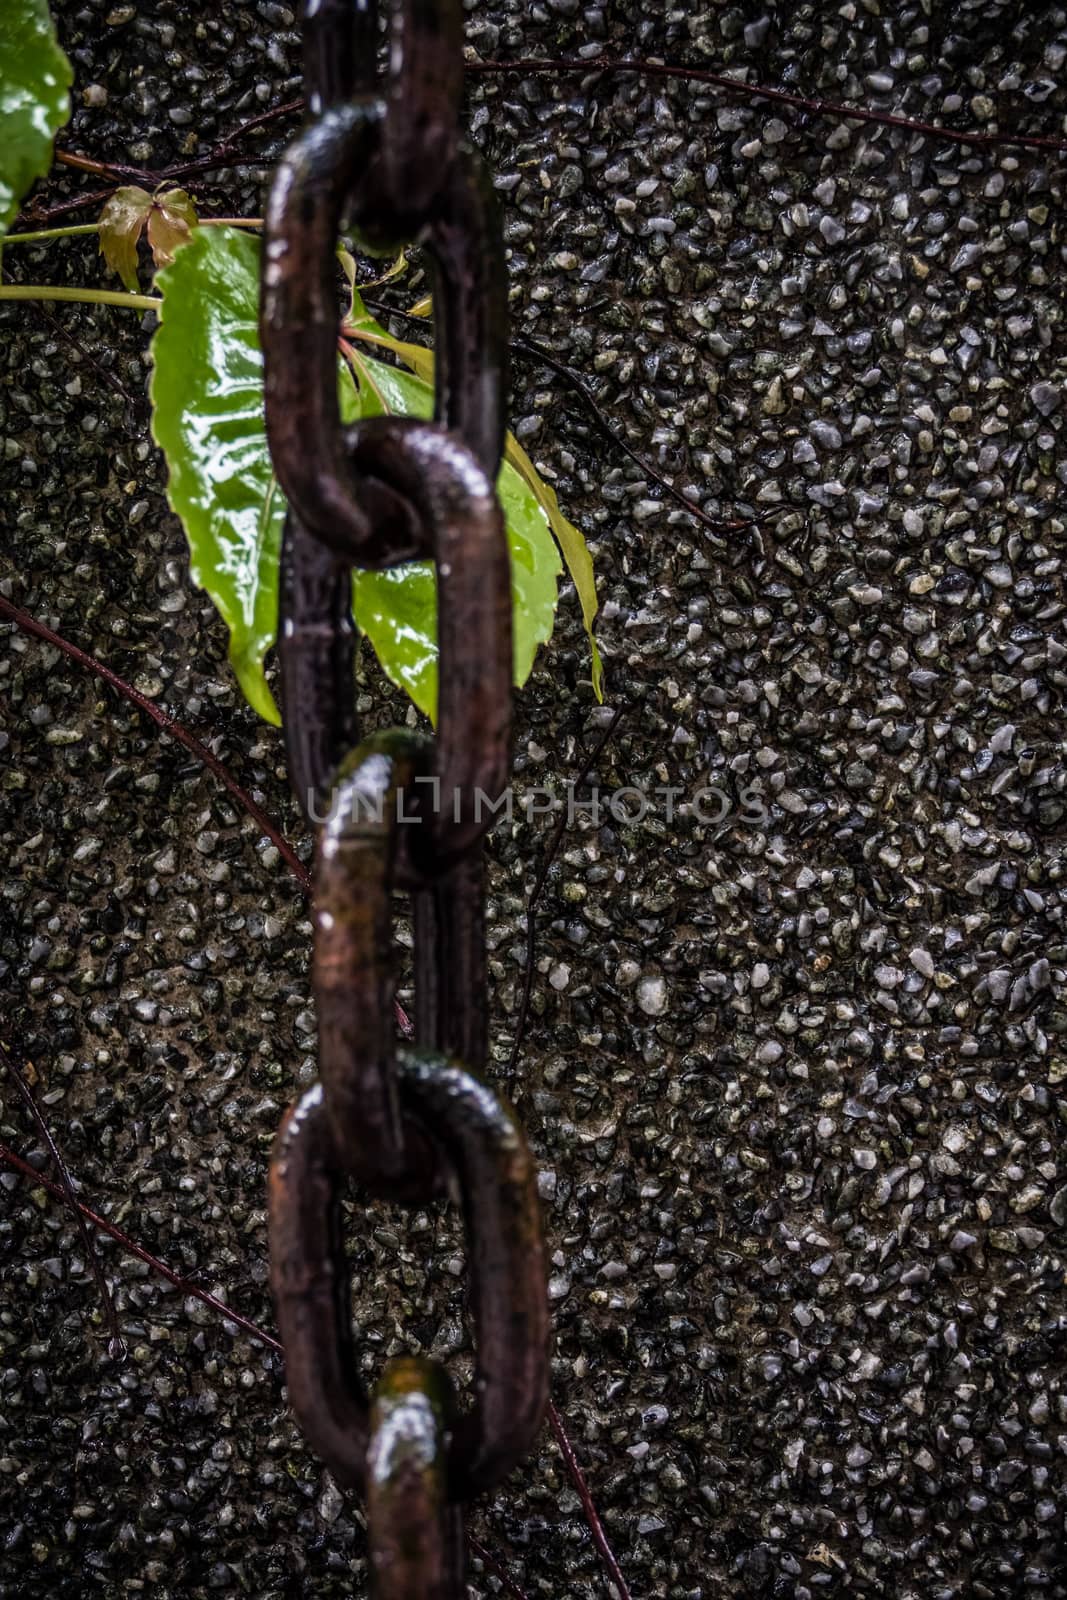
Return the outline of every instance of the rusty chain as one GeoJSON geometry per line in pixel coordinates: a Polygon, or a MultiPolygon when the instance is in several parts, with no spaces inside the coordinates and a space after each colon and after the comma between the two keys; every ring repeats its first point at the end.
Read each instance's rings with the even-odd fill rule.
{"type": "Polygon", "coordinates": [[[509,559],[494,483],[502,452],[507,280],[488,176],[458,135],[462,72],[462,0],[394,0],[387,73],[376,74],[377,15],[374,0],[307,0],[303,20],[308,122],[277,169],[266,216],[261,314],[267,426],[275,470],[289,506],[282,543],[279,643],[284,730],[293,787],[309,821],[323,816],[315,856],[313,978],[319,1029],[319,1082],[290,1110],[277,1139],[270,1174],[271,1279],[285,1354],[290,1403],[309,1441],[339,1483],[366,1496],[371,1577],[378,1600],[454,1600],[464,1592],[460,1504],[498,1483],[531,1448],[547,1398],[548,1330],[545,1266],[532,1157],[511,1110],[483,1081],[487,1042],[483,839],[509,775],[511,646],[509,559]],[[390,1361],[368,1398],[352,1334],[340,1208],[342,1185],[351,1176],[369,1196],[418,1205],[457,1188],[464,1213],[476,1339],[473,1402],[463,1408],[438,1364],[418,1356],[390,1361]],[[418,241],[431,261],[437,336],[434,422],[378,417],[343,427],[337,397],[337,233],[345,224],[371,254],[418,241]],[[437,569],[440,695],[434,739],[393,728],[359,741],[353,702],[355,636],[350,603],[352,566],[380,570],[429,556],[437,569]],[[410,893],[415,937],[415,1049],[397,1049],[393,1030],[392,893],[410,893]]]}

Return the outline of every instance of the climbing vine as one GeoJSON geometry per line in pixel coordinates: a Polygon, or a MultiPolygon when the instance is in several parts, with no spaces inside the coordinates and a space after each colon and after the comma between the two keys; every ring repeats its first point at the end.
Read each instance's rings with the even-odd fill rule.
{"type": "MultiPolygon", "coordinates": [[[[122,185],[107,197],[97,223],[9,234],[8,246],[97,233],[105,268],[122,280],[123,290],[0,284],[0,299],[59,299],[155,313],[160,323],[152,338],[152,432],[168,463],[168,499],[190,544],[190,578],[207,592],[230,632],[230,663],[248,703],[269,722],[279,721],[264,665],[277,633],[279,546],[287,504],[271,470],[263,412],[263,367],[258,328],[259,266],[258,218],[201,219],[191,194],[175,186],[122,185]],[[141,292],[141,240],[149,247],[156,293],[141,292]]],[[[515,684],[525,683],[539,647],[551,638],[564,562],[575,585],[590,645],[592,688],[602,700],[602,667],[592,630],[597,608],[591,557],[581,534],[562,514],[553,491],[510,433],[498,484],[511,554],[515,684]]],[[[50,167],[52,138],[67,116],[71,73],[39,0],[11,0],[4,17],[17,20],[20,45],[0,66],[11,139],[0,150],[0,198],[9,194],[11,216],[30,183],[50,167]],[[7,78],[25,62],[22,92],[7,78]]],[[[338,386],[344,422],[385,413],[423,417],[433,415],[432,350],[395,337],[369,314],[357,289],[358,263],[348,250],[339,250],[338,286],[348,278],[348,304],[338,348],[338,386]]],[[[413,562],[384,573],[354,572],[353,610],[361,635],[369,641],[386,673],[433,720],[437,693],[436,590],[432,562],[413,562]]],[[[403,256],[386,278],[399,276],[408,266],[403,256]]]]}

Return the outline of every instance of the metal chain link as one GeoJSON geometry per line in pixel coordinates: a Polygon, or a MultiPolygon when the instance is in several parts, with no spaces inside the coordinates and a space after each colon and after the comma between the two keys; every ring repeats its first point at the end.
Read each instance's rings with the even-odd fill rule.
{"type": "Polygon", "coordinates": [[[531,1448],[548,1396],[548,1325],[545,1263],[532,1157],[511,1110],[482,1080],[487,1051],[483,839],[510,770],[510,561],[494,483],[502,452],[507,280],[488,175],[458,135],[462,72],[462,0],[395,0],[385,78],[376,76],[377,12],[373,0],[307,0],[303,17],[308,124],[279,163],[267,208],[261,318],[268,432],[276,474],[289,503],[282,548],[279,642],[284,730],[293,788],[308,820],[326,815],[315,845],[313,980],[318,1015],[320,1081],[290,1110],[277,1139],[270,1174],[271,1279],[285,1351],[290,1402],[310,1443],[341,1485],[366,1494],[371,1577],[378,1600],[454,1600],[464,1592],[460,1503],[498,1483],[531,1448]],[[354,1348],[340,1213],[341,1187],[351,1176],[373,1197],[420,1204],[454,1186],[463,1204],[476,1338],[473,1402],[462,1409],[438,1364],[416,1356],[390,1363],[368,1398],[354,1348]],[[338,411],[336,239],[343,223],[374,253],[416,241],[427,248],[433,275],[436,338],[434,422],[378,417],[344,428],[338,411]],[[351,568],[384,569],[420,557],[436,563],[440,701],[433,740],[396,728],[359,741],[352,694],[356,637],[351,615],[351,568]],[[415,1050],[396,1050],[390,899],[398,887],[411,893],[415,936],[415,1050]]]}

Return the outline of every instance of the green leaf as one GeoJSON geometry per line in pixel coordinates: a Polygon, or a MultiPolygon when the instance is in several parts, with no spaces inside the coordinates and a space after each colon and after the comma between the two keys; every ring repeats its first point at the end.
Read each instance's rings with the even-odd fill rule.
{"type": "MultiPolygon", "coordinates": [[[[434,721],[437,699],[436,586],[432,563],[419,561],[382,573],[361,572],[354,575],[354,607],[357,624],[370,640],[387,675],[404,688],[416,705],[434,721]]],[[[505,461],[496,485],[505,516],[510,550],[513,611],[513,678],[520,687],[529,676],[538,646],[552,635],[557,597],[557,583],[562,567],[544,510],[518,472],[505,461]]],[[[365,416],[386,413],[430,417],[433,411],[433,390],[428,382],[349,347],[349,359],[363,402],[365,416]]],[[[365,313],[356,326],[378,328],[365,313]]]]}
{"type": "Polygon", "coordinates": [[[263,373],[258,331],[259,243],[237,229],[195,229],[189,243],[156,278],[163,297],[161,322],[152,342],[153,371],[151,385],[153,436],[164,451],[169,468],[168,501],[183,524],[190,547],[192,580],[206,589],[230,631],[230,660],[247,700],[264,719],[277,724],[278,714],[264,675],[263,660],[276,635],[279,548],[285,505],[272,474],[263,418],[263,373]]]}
{"type": "Polygon", "coordinates": [[[412,374],[372,358],[356,347],[348,346],[345,353],[362,398],[361,416],[397,414],[429,419],[433,413],[433,392],[431,387],[412,374]]]}
{"type": "Polygon", "coordinates": [[[60,49],[45,0],[0,0],[0,238],[5,233],[30,185],[50,169],[54,136],[69,118],[72,68],[64,52],[60,49]]]}
{"type": "Polygon", "coordinates": [[[546,514],[554,536],[561,550],[580,602],[584,625],[590,646],[593,690],[599,703],[603,703],[603,664],[593,631],[598,605],[592,558],[583,535],[561,512],[555,492],[536,471],[529,457],[510,432],[506,440],[505,457],[532,491],[546,514]]]}
{"type": "Polygon", "coordinates": [[[398,340],[388,333],[367,311],[360,295],[353,288],[350,309],[345,321],[345,332],[360,341],[389,351],[405,364],[427,385],[432,386],[434,379],[434,358],[432,350],[421,345],[398,340]]]}
{"type": "MultiPolygon", "coordinates": [[[[263,376],[258,334],[259,240],[233,228],[198,229],[157,280],[162,297],[161,324],[153,339],[153,435],[165,453],[169,469],[168,500],[184,527],[190,545],[192,577],[208,592],[231,632],[230,658],[247,699],[269,721],[279,720],[262,667],[277,628],[278,553],[285,506],[271,473],[263,415],[263,376]]],[[[381,574],[357,573],[354,579],[354,611],[386,670],[429,716],[436,708],[436,598],[433,565],[423,561],[381,574]]],[[[561,564],[543,507],[515,469],[505,463],[498,484],[508,526],[514,608],[514,675],[519,684],[529,675],[538,645],[551,635],[561,564]]],[[[351,348],[351,367],[338,365],[343,420],[390,412],[426,416],[432,412],[432,391],[420,378],[351,348]]]]}
{"type": "Polygon", "coordinates": [[[152,204],[152,197],[145,189],[135,186],[124,186],[117,189],[109,196],[102,209],[99,221],[99,246],[108,268],[117,274],[126,288],[132,292],[138,292],[138,241],[152,204]]]}
{"type": "MultiPolygon", "coordinates": [[[[508,432],[505,448],[505,461],[526,485],[541,508],[560,549],[576,589],[590,646],[593,689],[599,702],[603,703],[603,667],[593,630],[598,607],[592,559],[585,541],[578,529],[562,515],[555,492],[538,474],[529,457],[512,434],[508,432]]],[[[368,313],[359,295],[353,289],[352,304],[345,328],[352,339],[386,349],[408,365],[424,381],[419,390],[394,382],[399,402],[390,409],[403,409],[403,395],[409,394],[416,415],[430,415],[432,407],[433,353],[423,346],[395,339],[368,313]]],[[[415,308],[418,315],[430,310],[428,297],[415,308]]],[[[394,380],[403,379],[404,374],[394,374],[394,380]]],[[[503,476],[498,487],[503,492],[503,476]]]]}

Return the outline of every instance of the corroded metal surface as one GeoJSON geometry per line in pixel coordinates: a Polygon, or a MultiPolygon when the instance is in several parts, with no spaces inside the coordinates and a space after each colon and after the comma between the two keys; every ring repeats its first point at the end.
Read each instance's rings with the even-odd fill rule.
{"type": "Polygon", "coordinates": [[[390,1363],[374,1391],[371,1406],[371,1433],[366,1490],[370,1539],[369,1559],[377,1594],[384,1600],[444,1600],[463,1591],[463,1550],[457,1510],[447,1497],[446,1435],[454,1413],[455,1400],[446,1374],[438,1364],[418,1358],[400,1358],[390,1363]]]}
{"type": "Polygon", "coordinates": [[[279,163],[265,217],[260,315],[267,429],[274,469],[291,506],[283,538],[280,655],[291,784],[306,815],[328,806],[316,843],[312,982],[318,1014],[320,1083],[285,1118],[270,1168],[271,1277],[292,1407],[310,1443],[344,1486],[371,1487],[366,1499],[373,1589],[380,1600],[462,1600],[460,1503],[496,1486],[532,1448],[548,1398],[547,1284],[534,1167],[518,1125],[477,1077],[486,1055],[483,840],[509,776],[513,631],[508,543],[493,481],[502,453],[506,330],[503,252],[490,192],[475,155],[458,149],[458,108],[463,78],[461,0],[400,0],[391,15],[387,76],[360,98],[339,99],[364,72],[330,64],[330,48],[352,52],[353,16],[313,3],[304,18],[310,123],[279,163]],[[397,1402],[387,1375],[372,1423],[358,1377],[338,1209],[346,1175],[377,1199],[429,1200],[450,1175],[463,1197],[477,1343],[472,1405],[451,1420],[435,1404],[448,1378],[426,1360],[404,1368],[410,1393],[397,1402]],[[435,421],[374,417],[342,430],[337,375],[336,238],[345,219],[375,251],[421,239],[435,264],[435,421]],[[335,741],[354,732],[354,632],[344,599],[353,566],[384,568],[428,553],[435,564],[439,693],[432,741],[392,728],[347,751],[335,741]],[[416,974],[428,987],[416,1000],[416,1037],[431,1050],[396,1057],[392,893],[400,880],[415,894],[416,974]],[[426,1471],[411,1470],[419,1448],[433,1457],[426,1471]]]}
{"type": "MultiPolygon", "coordinates": [[[[548,1321],[535,1169],[529,1149],[510,1109],[468,1070],[431,1052],[403,1052],[396,1063],[401,1104],[418,1121],[434,1130],[434,1140],[456,1176],[463,1207],[470,1265],[475,1343],[473,1402],[457,1419],[448,1443],[448,1499],[458,1502],[485,1491],[513,1469],[530,1447],[540,1424],[547,1393],[548,1321]]],[[[274,1247],[272,1281],[287,1361],[287,1380],[294,1410],[312,1443],[339,1483],[359,1489],[365,1482],[370,1422],[352,1343],[343,1249],[335,1220],[344,1166],[325,1111],[325,1088],[316,1085],[291,1111],[280,1133],[271,1171],[270,1222],[274,1247]]]]}

